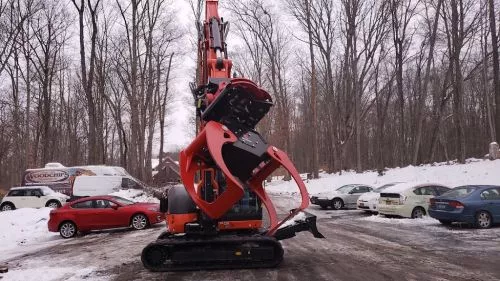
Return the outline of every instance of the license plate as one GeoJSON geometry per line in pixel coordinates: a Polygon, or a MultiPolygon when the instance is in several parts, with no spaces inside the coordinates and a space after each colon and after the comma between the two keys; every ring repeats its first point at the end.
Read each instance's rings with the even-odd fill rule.
{"type": "Polygon", "coordinates": [[[438,204],[437,207],[437,209],[445,209],[446,207],[446,205],[442,204],[438,204]]]}

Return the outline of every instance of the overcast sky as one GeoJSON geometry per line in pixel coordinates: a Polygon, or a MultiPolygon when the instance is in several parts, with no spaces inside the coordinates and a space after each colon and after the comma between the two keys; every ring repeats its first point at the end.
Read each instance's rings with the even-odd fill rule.
{"type": "MultiPolygon", "coordinates": [[[[195,67],[196,50],[192,43],[193,37],[195,33],[194,22],[194,17],[187,0],[172,0],[177,15],[180,28],[184,29],[188,33],[184,38],[183,46],[187,46],[182,50],[186,53],[180,58],[178,63],[174,70],[174,75],[172,85],[176,98],[171,107],[167,119],[170,124],[166,130],[165,151],[171,151],[184,148],[194,137],[194,126],[188,121],[192,119],[195,113],[191,98],[191,93],[189,88],[189,84],[192,80],[195,67]]],[[[238,44],[236,36],[230,36],[231,41],[227,43],[233,47],[238,44]]],[[[223,17],[230,14],[222,8],[223,3],[220,3],[220,10],[219,15],[223,17]]],[[[159,140],[159,129],[157,135],[156,139],[159,140]]],[[[205,16],[203,11],[202,17],[205,16]]],[[[160,145],[158,140],[157,145],[160,145]]]]}
{"type": "MultiPolygon", "coordinates": [[[[192,38],[194,16],[193,18],[190,8],[186,0],[176,0],[173,1],[178,19],[179,27],[189,32],[184,38],[184,45],[188,47],[182,51],[187,53],[179,58],[176,66],[173,70],[172,93],[176,97],[171,107],[167,118],[170,125],[166,129],[165,151],[170,151],[182,148],[188,144],[194,136],[194,128],[189,124],[189,120],[194,114],[194,107],[190,102],[191,94],[189,88],[189,83],[192,78],[195,65],[194,59],[196,54],[192,48],[191,38],[192,38]]],[[[159,129],[157,133],[159,136],[159,129]]]]}

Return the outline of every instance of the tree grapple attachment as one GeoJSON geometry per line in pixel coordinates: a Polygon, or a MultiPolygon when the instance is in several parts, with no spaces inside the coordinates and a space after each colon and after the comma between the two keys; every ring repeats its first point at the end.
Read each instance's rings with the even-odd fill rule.
{"type": "Polygon", "coordinates": [[[180,173],[183,185],[174,186],[169,190],[166,202],[162,202],[162,207],[167,209],[167,231],[143,250],[141,258],[145,267],[153,271],[270,267],[278,265],[284,256],[279,240],[290,238],[300,231],[309,231],[317,238],[325,238],[317,230],[315,216],[303,211],[309,205],[309,197],[305,186],[292,162],[284,152],[268,143],[255,129],[256,124],[266,115],[273,104],[270,95],[250,80],[242,78],[230,78],[232,62],[228,60],[224,37],[227,25],[217,16],[217,0],[207,0],[204,37],[200,39],[201,60],[199,68],[203,74],[198,82],[199,87],[192,87],[196,105],[200,131],[191,144],[180,153],[180,173]],[[263,181],[280,167],[287,171],[298,186],[302,200],[300,206],[290,211],[284,220],[279,220],[275,207],[263,186],[263,181]],[[268,213],[269,226],[263,229],[263,206],[268,213]]]}

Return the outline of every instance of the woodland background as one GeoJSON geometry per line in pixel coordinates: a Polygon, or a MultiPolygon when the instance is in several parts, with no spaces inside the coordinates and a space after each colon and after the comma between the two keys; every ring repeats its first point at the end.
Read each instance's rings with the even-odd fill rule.
{"type": "MultiPolygon", "coordinates": [[[[236,75],[250,78],[270,92],[276,105],[257,128],[268,141],[289,153],[300,171],[305,172],[376,169],[382,174],[384,168],[450,160],[464,162],[467,157],[483,157],[491,141],[500,140],[500,83],[498,50],[500,23],[500,4],[498,0],[317,0],[245,1],[221,1],[222,14],[231,24],[228,46],[236,75]]],[[[152,158],[163,158],[165,135],[169,134],[168,120],[175,118],[176,109],[171,106],[173,97],[180,94],[172,90],[173,75],[189,53],[195,62],[197,36],[195,25],[184,27],[179,25],[175,8],[170,0],[0,0],[0,186],[7,187],[18,184],[25,168],[41,167],[48,162],[60,162],[66,165],[102,164],[123,166],[133,175],[147,182],[151,181],[152,158]]],[[[202,1],[189,0],[184,3],[191,8],[193,22],[204,17],[202,1]]],[[[195,78],[196,72],[194,68],[187,76],[195,78]]],[[[191,123],[185,130],[195,130],[191,123]]]]}

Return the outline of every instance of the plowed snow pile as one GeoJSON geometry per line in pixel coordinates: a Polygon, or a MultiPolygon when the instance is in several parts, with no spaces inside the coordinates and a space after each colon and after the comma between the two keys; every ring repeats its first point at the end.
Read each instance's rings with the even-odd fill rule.
{"type": "MultiPolygon", "coordinates": [[[[387,170],[383,176],[379,176],[376,171],[372,171],[361,173],[357,173],[353,171],[345,171],[341,174],[337,173],[333,174],[321,173],[319,179],[306,181],[306,185],[310,194],[314,194],[331,191],[345,184],[368,184],[375,187],[392,182],[421,182],[438,183],[452,187],[469,184],[487,184],[500,185],[500,160],[490,161],[491,160],[468,159],[466,164],[446,163],[437,163],[419,166],[410,166],[402,168],[396,168],[387,170]]],[[[291,193],[299,191],[294,181],[276,180],[266,184],[266,190],[275,193],[291,193]]]]}
{"type": "Polygon", "coordinates": [[[0,212],[0,247],[2,250],[2,254],[0,260],[6,258],[9,252],[13,253],[21,252],[24,250],[31,250],[35,247],[46,242],[55,240],[59,240],[58,234],[49,232],[47,228],[47,224],[50,210],[49,208],[34,209],[30,208],[24,208],[11,211],[0,212]]]}

